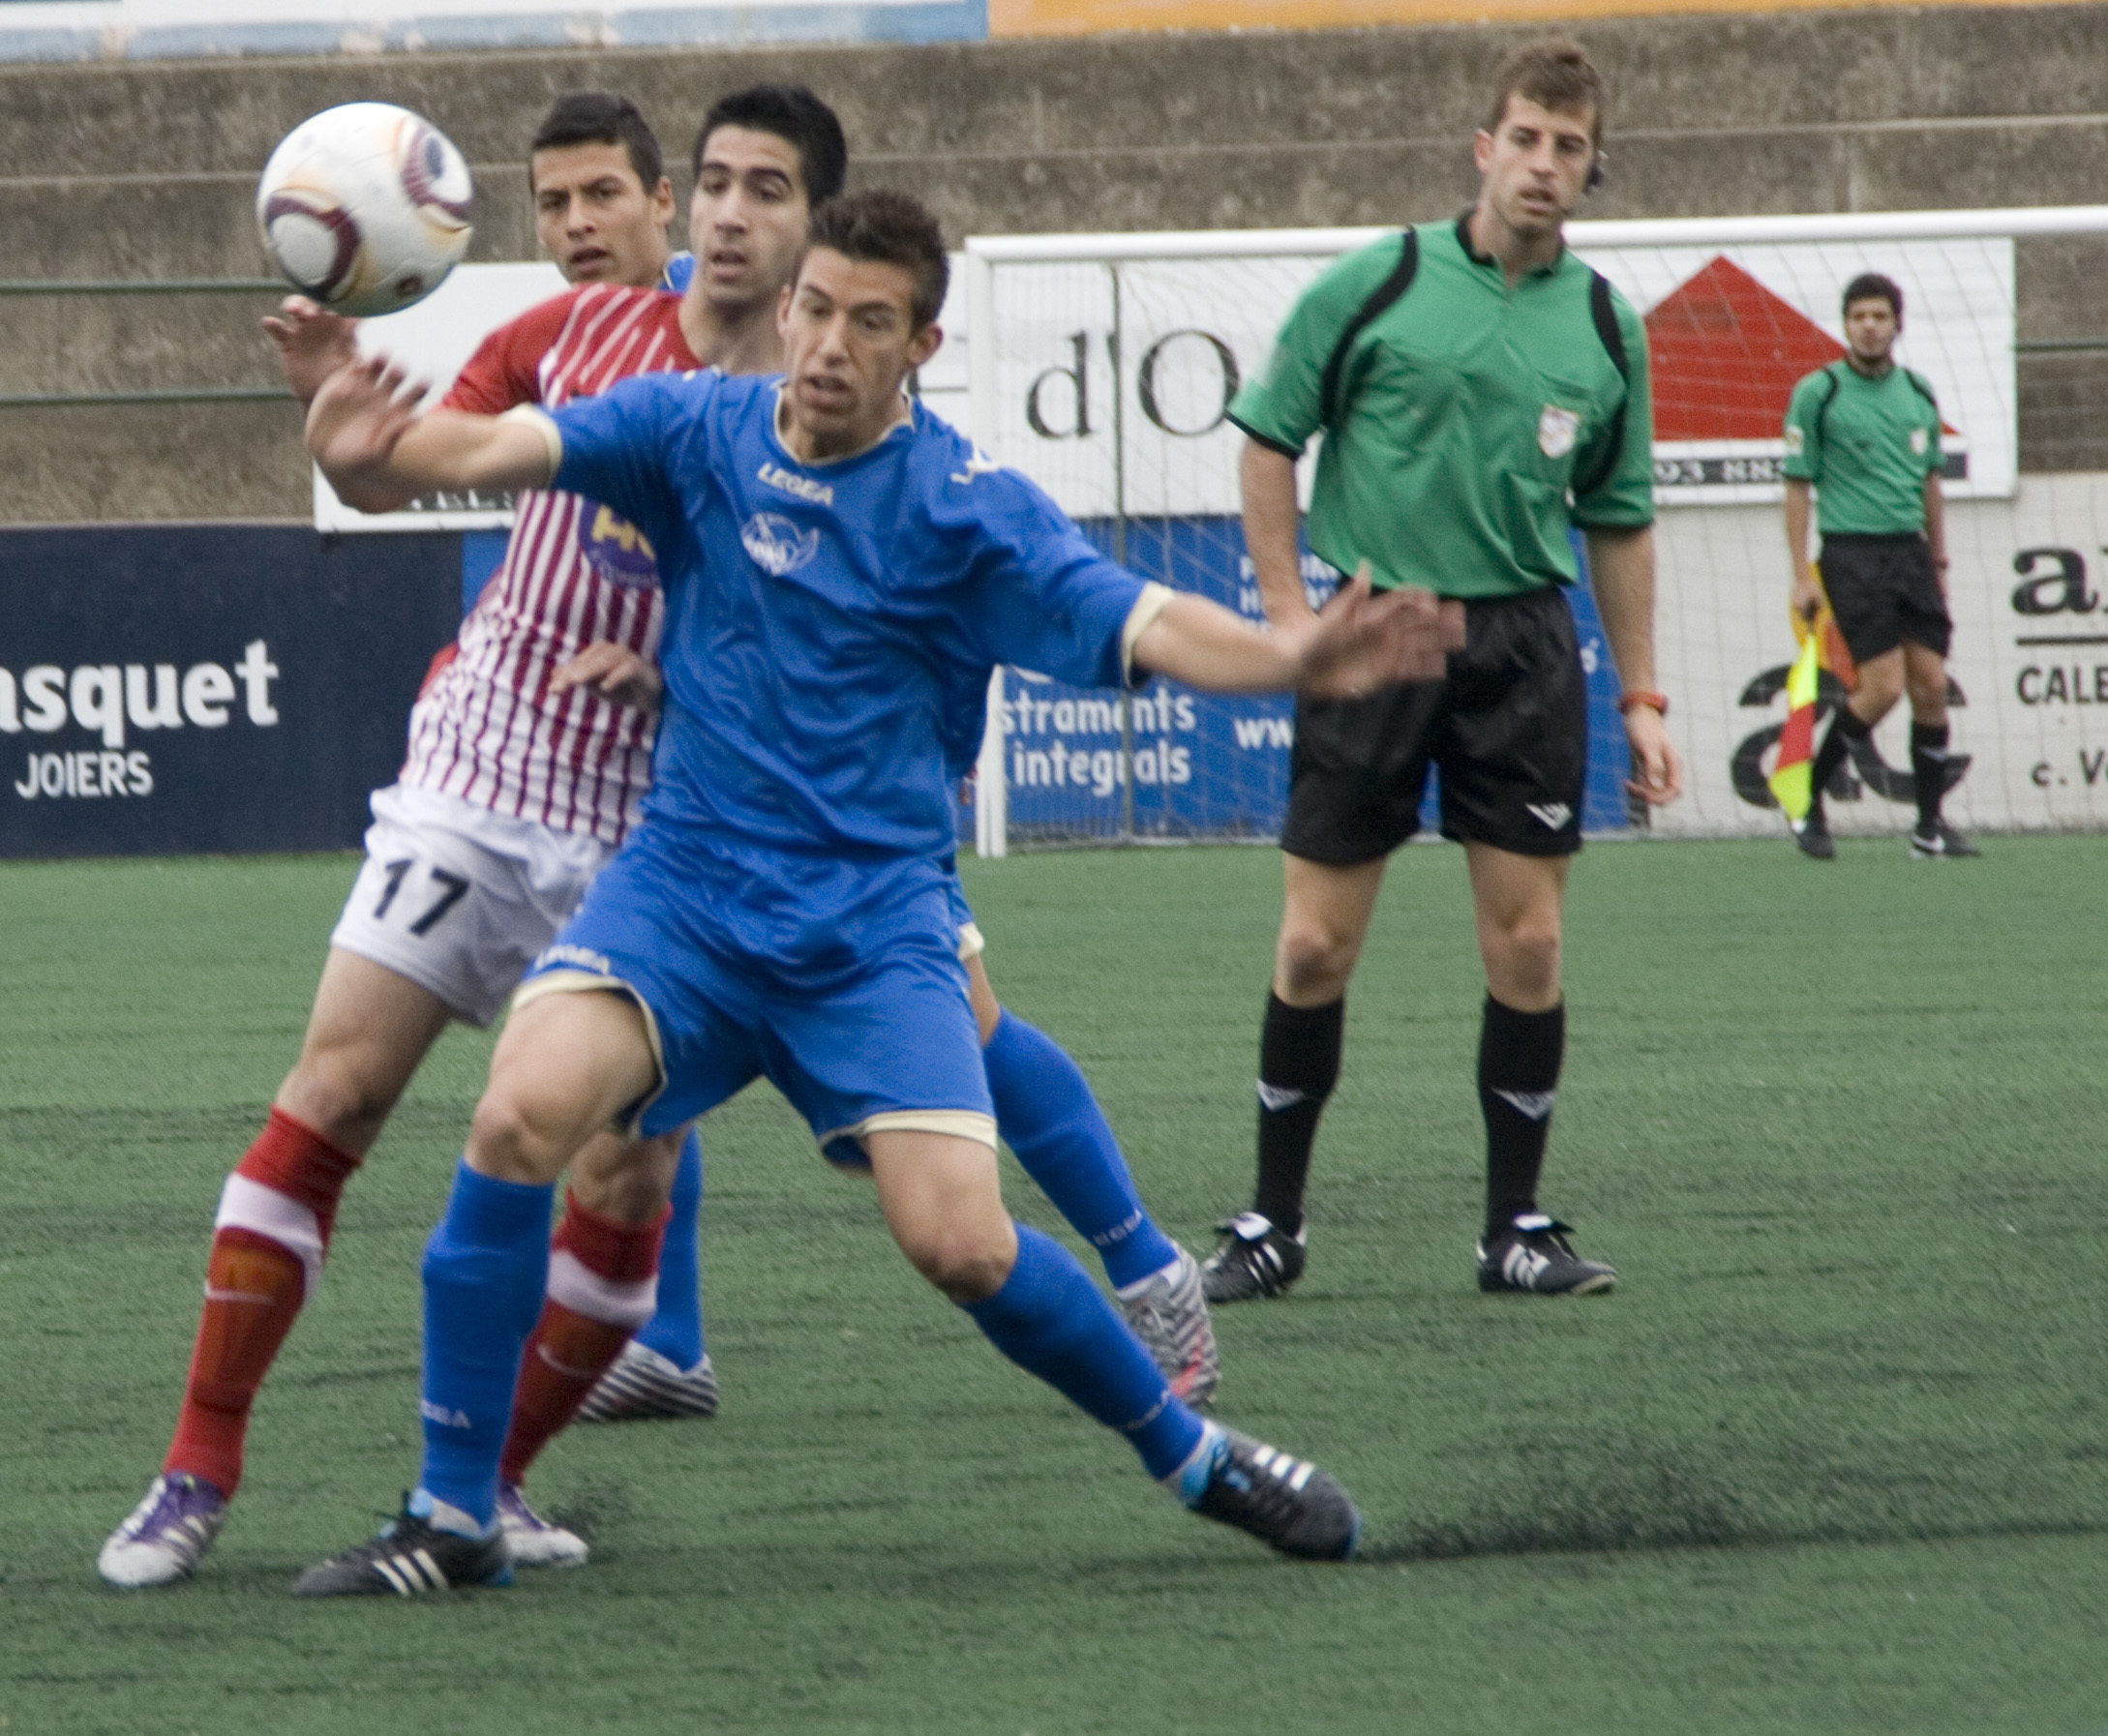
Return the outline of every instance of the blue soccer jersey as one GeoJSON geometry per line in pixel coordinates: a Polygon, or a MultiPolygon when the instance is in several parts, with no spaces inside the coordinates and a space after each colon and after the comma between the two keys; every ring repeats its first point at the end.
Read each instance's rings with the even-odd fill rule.
{"type": "Polygon", "coordinates": [[[647,815],[695,840],[695,848],[763,875],[788,875],[808,919],[847,913],[875,875],[915,862],[933,884],[952,852],[951,774],[965,741],[979,736],[990,669],[1009,661],[1085,686],[1123,680],[1126,632],[1145,586],[1101,556],[1030,481],[979,459],[969,441],[920,407],[869,450],[829,464],[798,464],[775,427],[780,380],[705,373],[633,379],[554,413],[563,451],[555,485],[606,502],[644,531],[656,553],[669,606],[660,655],[666,699],[647,815]]]}
{"type": "Polygon", "coordinates": [[[869,450],[828,464],[799,464],[776,434],[777,381],[702,374],[634,378],[548,418],[562,442],[556,485],[608,503],[651,541],[668,601],[659,663],[666,686],[652,788],[639,827],[521,992],[528,997],[578,980],[625,988],[649,1018],[662,1082],[635,1123],[652,1133],[705,1111],[760,1071],[783,1089],[832,1156],[856,1162],[866,1133],[887,1126],[996,1138],[960,949],[949,782],[980,724],[991,667],[1015,661],[1083,685],[1122,680],[1134,631],[1154,614],[1147,586],[1101,557],[1030,482],[978,458],[970,443],[920,408],[869,450]]]}

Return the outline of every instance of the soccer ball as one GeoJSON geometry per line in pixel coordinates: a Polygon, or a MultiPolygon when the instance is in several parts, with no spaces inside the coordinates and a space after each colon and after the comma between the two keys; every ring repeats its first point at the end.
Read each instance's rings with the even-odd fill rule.
{"type": "Polygon", "coordinates": [[[435,290],[466,252],[470,238],[471,175],[461,153],[435,126],[407,109],[380,103],[354,103],[326,109],[295,127],[274,150],[258,183],[256,210],[263,244],[274,263],[296,289],[331,311],[353,317],[384,314],[410,306],[435,290]]]}

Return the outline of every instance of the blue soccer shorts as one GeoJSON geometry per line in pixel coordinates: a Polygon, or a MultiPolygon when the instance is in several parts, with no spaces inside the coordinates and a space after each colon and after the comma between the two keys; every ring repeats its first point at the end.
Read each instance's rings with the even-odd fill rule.
{"type": "Polygon", "coordinates": [[[596,879],[576,914],[531,969],[513,1005],[563,991],[611,991],[626,995],[644,1012],[658,1069],[657,1089],[624,1114],[625,1131],[647,1137],[680,1126],[765,1075],[806,1121],[825,1156],[846,1167],[864,1167],[863,1136],[888,1130],[942,1133],[996,1147],[995,1122],[950,902],[942,884],[910,895],[883,925],[883,937],[816,984],[783,964],[741,947],[728,923],[711,917],[713,899],[639,835],[596,879]]]}

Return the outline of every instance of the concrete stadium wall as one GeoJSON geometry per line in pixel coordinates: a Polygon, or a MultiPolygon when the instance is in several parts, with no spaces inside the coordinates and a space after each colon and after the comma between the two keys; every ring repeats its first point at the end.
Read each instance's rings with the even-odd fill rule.
{"type": "MultiPolygon", "coordinates": [[[[843,113],[860,184],[899,184],[928,199],[953,238],[971,233],[1381,223],[1440,217],[1466,203],[1474,186],[1468,148],[1490,68],[1518,30],[1459,26],[842,47],[559,51],[0,67],[0,212],[5,279],[217,278],[265,274],[250,210],[255,174],[276,138],[310,111],[359,97],[400,102],[431,116],[463,146],[479,174],[477,258],[532,256],[523,143],[551,97],[566,89],[603,85],[636,95],[678,159],[715,94],[763,77],[809,81],[843,113]]],[[[2108,57],[2108,7],[2060,5],[1601,19],[1584,36],[1614,84],[1610,184],[1588,215],[1625,217],[2096,202],[2108,123],[2093,73],[2108,57]]],[[[310,489],[289,404],[10,408],[0,413],[0,523],[304,517],[310,489]]],[[[0,296],[0,395],[274,384],[254,322],[270,296],[0,296]]],[[[2022,464],[2029,470],[2108,468],[2108,434],[2097,427],[2108,357],[2080,353],[2022,358],[2022,464]]],[[[2021,340],[2086,339],[2108,333],[2100,290],[2108,247],[2092,241],[2022,244],[2019,264],[2021,340]]]]}

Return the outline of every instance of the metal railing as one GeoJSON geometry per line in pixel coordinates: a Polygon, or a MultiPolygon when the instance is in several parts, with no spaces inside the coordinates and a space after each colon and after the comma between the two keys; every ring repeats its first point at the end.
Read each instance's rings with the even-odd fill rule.
{"type": "Polygon", "coordinates": [[[285,294],[289,287],[282,278],[252,278],[139,280],[116,279],[50,280],[0,280],[0,296],[46,296],[99,294],[168,294],[275,292],[285,294]]]}
{"type": "MultiPolygon", "coordinates": [[[[0,297],[64,297],[111,295],[285,294],[289,286],[280,278],[253,278],[136,280],[112,279],[0,280],[0,297]]],[[[291,394],[283,386],[213,386],[150,388],[106,392],[69,392],[0,394],[0,408],[101,407],[289,401],[291,394]]]]}

